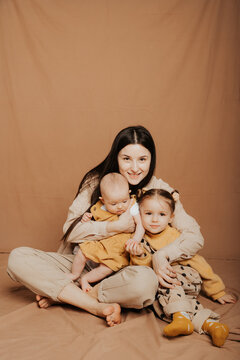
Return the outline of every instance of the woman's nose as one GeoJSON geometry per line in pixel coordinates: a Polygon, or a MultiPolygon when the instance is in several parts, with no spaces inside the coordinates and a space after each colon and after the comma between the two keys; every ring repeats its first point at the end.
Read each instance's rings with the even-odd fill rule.
{"type": "Polygon", "coordinates": [[[135,172],[139,171],[138,170],[138,165],[137,161],[133,161],[132,164],[132,170],[135,172]]]}

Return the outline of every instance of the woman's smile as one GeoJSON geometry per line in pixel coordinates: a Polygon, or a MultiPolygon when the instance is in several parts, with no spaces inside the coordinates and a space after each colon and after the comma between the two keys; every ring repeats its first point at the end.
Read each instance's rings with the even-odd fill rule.
{"type": "Polygon", "coordinates": [[[129,173],[128,171],[128,174],[131,178],[136,179],[140,176],[142,172],[136,173],[129,173]]]}

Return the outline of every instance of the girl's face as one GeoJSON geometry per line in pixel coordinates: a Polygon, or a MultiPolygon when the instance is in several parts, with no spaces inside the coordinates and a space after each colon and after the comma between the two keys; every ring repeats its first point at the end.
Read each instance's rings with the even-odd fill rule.
{"type": "Polygon", "coordinates": [[[141,203],[140,208],[140,212],[143,226],[149,233],[156,234],[162,232],[167,226],[171,222],[173,215],[169,205],[162,197],[157,196],[153,198],[147,198],[141,203]]]}
{"type": "Polygon", "coordinates": [[[150,151],[143,146],[138,144],[131,144],[126,146],[119,152],[118,157],[119,172],[126,178],[131,185],[136,185],[140,183],[148,173],[149,171],[151,160],[151,155],[150,151]]]}

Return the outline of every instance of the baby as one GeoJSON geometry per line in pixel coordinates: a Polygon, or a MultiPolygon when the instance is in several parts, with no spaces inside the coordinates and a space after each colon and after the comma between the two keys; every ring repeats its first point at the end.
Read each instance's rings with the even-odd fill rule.
{"type": "Polygon", "coordinates": [[[73,281],[80,277],[79,282],[83,291],[88,292],[91,288],[90,284],[101,280],[115,271],[129,265],[129,255],[125,249],[126,242],[140,243],[144,234],[144,229],[142,225],[137,203],[131,206],[135,199],[130,199],[129,185],[125,177],[118,173],[109,173],[103,177],[100,183],[100,190],[101,196],[96,204],[91,207],[90,213],[85,213],[82,218],[81,222],[89,221],[92,217],[97,221],[114,221],[130,207],[130,213],[133,217],[136,225],[135,234],[121,233],[100,241],[88,241],[80,244],[79,249],[74,259],[70,276],[73,281]],[[83,270],[88,259],[100,265],[87,273],[81,276],[83,270]]]}

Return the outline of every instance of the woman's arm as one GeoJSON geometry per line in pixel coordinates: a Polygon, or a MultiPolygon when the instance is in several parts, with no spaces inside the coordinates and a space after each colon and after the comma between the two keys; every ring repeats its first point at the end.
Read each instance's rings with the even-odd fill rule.
{"type": "Polygon", "coordinates": [[[70,226],[76,219],[82,215],[87,211],[91,204],[91,199],[92,189],[90,186],[86,186],[77,196],[69,208],[67,218],[63,226],[63,233],[67,233],[66,232],[70,226]]]}
{"type": "Polygon", "coordinates": [[[195,255],[204,245],[204,240],[202,235],[200,231],[200,227],[194,218],[188,215],[185,211],[180,201],[177,201],[175,207],[174,217],[172,222],[172,226],[182,233],[175,241],[164,248],[165,253],[166,253],[170,263],[174,261],[188,259],[195,255]]]}
{"type": "MultiPolygon", "coordinates": [[[[100,240],[104,238],[112,236],[120,232],[132,232],[134,229],[134,222],[128,211],[120,216],[118,221],[109,222],[107,221],[90,221],[82,223],[80,222],[76,224],[76,225],[70,233],[66,241],[73,243],[77,243],[82,242],[88,240],[100,240]]],[[[95,183],[91,183],[90,185],[84,187],[73,202],[69,209],[67,219],[63,227],[64,234],[71,224],[80,216],[87,211],[91,204],[91,195],[95,185],[96,187],[96,180],[95,183]]]]}

